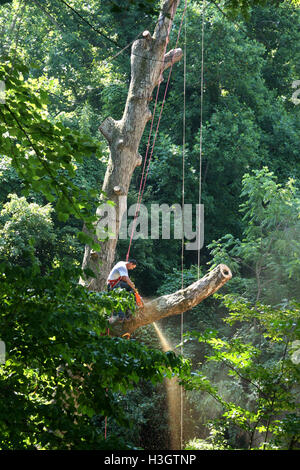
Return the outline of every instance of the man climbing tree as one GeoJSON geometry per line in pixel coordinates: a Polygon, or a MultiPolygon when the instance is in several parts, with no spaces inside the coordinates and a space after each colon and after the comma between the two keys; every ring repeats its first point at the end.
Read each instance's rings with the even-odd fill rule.
{"type": "MultiPolygon", "coordinates": [[[[127,262],[121,261],[116,264],[112,269],[108,277],[107,283],[107,287],[109,291],[117,288],[124,289],[128,292],[133,293],[136,301],[137,307],[142,308],[144,305],[142,298],[139,296],[138,291],[133,282],[129,277],[128,270],[132,270],[136,268],[137,263],[135,259],[129,259],[127,262]]],[[[110,324],[112,324],[118,320],[124,320],[125,318],[129,319],[132,312],[126,312],[126,315],[121,309],[116,317],[114,314],[110,319],[110,324]]]]}
{"type": "Polygon", "coordinates": [[[136,264],[137,264],[135,259],[130,259],[126,262],[120,261],[113,267],[109,275],[107,280],[107,284],[108,290],[113,290],[111,289],[118,288],[125,289],[129,292],[136,292],[137,290],[134,284],[130,278],[129,279],[128,270],[132,270],[136,268],[136,264]]]}

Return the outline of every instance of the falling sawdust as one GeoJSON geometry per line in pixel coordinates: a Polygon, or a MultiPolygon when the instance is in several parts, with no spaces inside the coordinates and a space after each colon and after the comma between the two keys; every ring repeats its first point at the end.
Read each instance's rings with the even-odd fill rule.
{"type": "MultiPolygon", "coordinates": [[[[170,379],[165,379],[166,390],[167,394],[168,408],[168,418],[170,433],[170,438],[171,450],[181,450],[181,391],[180,387],[178,383],[177,377],[174,377],[170,379]]],[[[166,352],[174,349],[172,347],[156,323],[153,323],[156,332],[161,344],[163,351],[166,352]]]]}

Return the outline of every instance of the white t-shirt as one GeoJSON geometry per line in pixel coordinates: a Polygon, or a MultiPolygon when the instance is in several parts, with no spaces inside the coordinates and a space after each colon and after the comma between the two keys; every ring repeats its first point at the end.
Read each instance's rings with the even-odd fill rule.
{"type": "Polygon", "coordinates": [[[108,280],[115,280],[122,276],[128,276],[128,270],[126,264],[128,263],[121,261],[120,261],[113,267],[108,277],[108,280]]]}

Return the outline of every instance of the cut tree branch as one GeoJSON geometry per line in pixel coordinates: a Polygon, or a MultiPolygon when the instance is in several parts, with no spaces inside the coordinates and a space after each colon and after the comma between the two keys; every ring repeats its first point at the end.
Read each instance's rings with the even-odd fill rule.
{"type": "Polygon", "coordinates": [[[202,278],[185,288],[177,291],[171,294],[162,296],[145,303],[144,308],[138,310],[132,318],[121,323],[114,324],[110,330],[110,335],[117,336],[127,333],[132,333],[138,328],[170,316],[177,315],[188,311],[200,303],[209,296],[216,292],[227,282],[232,278],[231,270],[224,264],[220,264],[202,278]]]}

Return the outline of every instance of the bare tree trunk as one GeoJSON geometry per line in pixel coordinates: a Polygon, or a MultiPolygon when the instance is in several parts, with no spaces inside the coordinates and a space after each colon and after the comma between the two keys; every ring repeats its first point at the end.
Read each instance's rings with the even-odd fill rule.
{"type": "MultiPolygon", "coordinates": [[[[182,55],[181,49],[170,50],[166,55],[166,43],[176,10],[180,0],[164,0],[159,18],[153,36],[146,30],[143,34],[143,38],[135,41],[132,46],[131,63],[131,81],[123,116],[119,122],[110,117],[105,120],[100,126],[100,130],[108,142],[110,150],[110,157],[102,189],[108,200],[115,202],[117,232],[115,237],[100,243],[101,247],[100,252],[93,252],[90,247],[86,245],[82,268],[89,268],[95,273],[96,277],[83,279],[79,281],[90,290],[100,291],[105,289],[106,281],[114,259],[119,229],[123,214],[119,202],[119,195],[127,196],[134,169],[142,163],[142,158],[139,154],[138,149],[146,124],[152,115],[148,107],[154,89],[162,78],[162,72],[172,64],[181,59],[182,55]]],[[[103,196],[100,201],[106,202],[103,196]]]]}
{"type": "Polygon", "coordinates": [[[231,279],[232,274],[229,268],[225,264],[220,264],[202,278],[185,288],[171,294],[159,297],[145,304],[144,308],[138,309],[134,316],[130,319],[121,323],[114,324],[110,330],[110,334],[118,336],[127,333],[133,333],[137,328],[157,321],[163,318],[183,313],[189,310],[220,289],[225,283],[231,279]]]}

